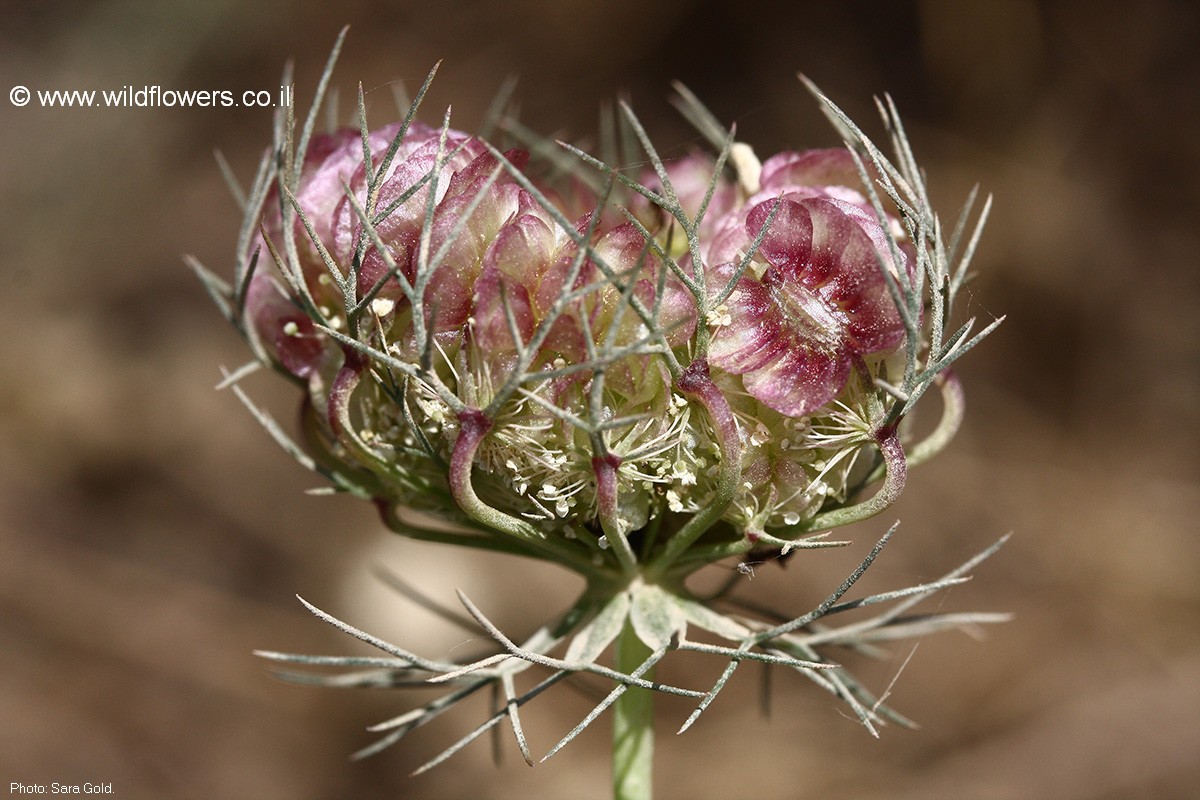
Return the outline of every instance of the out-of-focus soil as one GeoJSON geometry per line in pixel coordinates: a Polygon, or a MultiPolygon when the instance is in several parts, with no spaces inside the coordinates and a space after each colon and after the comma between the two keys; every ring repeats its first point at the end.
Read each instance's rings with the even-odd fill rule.
{"type": "MultiPolygon", "coordinates": [[[[949,218],[975,182],[997,197],[967,305],[983,321],[1007,313],[1005,325],[962,364],[969,405],[965,428],[948,453],[912,472],[904,499],[886,518],[857,529],[850,552],[799,554],[783,569],[761,567],[742,594],[800,611],[824,595],[894,517],[904,524],[869,579],[877,590],[934,577],[1010,530],[1015,537],[943,606],[1016,612],[978,642],[958,633],[925,640],[892,687],[891,702],[924,727],[871,739],[834,700],[797,675],[775,674],[771,718],[758,715],[756,670],[746,667],[692,731],[673,737],[688,704],[660,704],[659,796],[1113,800],[1194,797],[1200,782],[1200,553],[1196,521],[1200,516],[1200,300],[1198,11],[1188,3],[929,2],[880,4],[637,2],[399,3],[382,12],[359,0],[300,10],[281,2],[154,5],[110,1],[31,3],[7,10],[0,34],[0,88],[278,90],[280,68],[293,55],[303,103],[340,26],[353,24],[336,81],[347,110],[360,79],[377,122],[391,111],[390,80],[416,85],[436,59],[446,59],[426,106],[432,123],[451,102],[460,128],[475,125],[506,74],[518,74],[523,121],[537,130],[576,140],[592,133],[600,103],[625,90],[665,151],[678,153],[697,140],[665,102],[671,79],[682,79],[762,154],[836,141],[794,74],[801,70],[876,134],[871,95],[889,91],[899,104],[938,205],[949,218]]],[[[406,774],[490,713],[484,701],[437,722],[380,756],[353,764],[345,756],[372,740],[362,728],[408,708],[407,696],[299,688],[272,681],[250,651],[360,652],[302,609],[294,593],[422,653],[441,656],[467,639],[381,587],[370,570],[383,562],[449,604],[459,586],[512,630],[528,629],[579,587],[556,571],[394,539],[354,500],[304,495],[316,481],[279,452],[231,394],[211,388],[246,356],[179,257],[186,251],[221,273],[231,268],[238,217],[210,153],[218,147],[247,179],[270,134],[266,109],[56,109],[0,104],[0,784],[112,782],[116,798],[606,798],[608,734],[603,721],[547,764],[528,770],[507,738],[499,768],[482,742],[418,779],[406,774]]],[[[547,750],[591,705],[567,690],[525,719],[535,750],[547,750]]],[[[248,380],[252,394],[286,419],[297,397],[272,380],[248,380]]],[[[892,660],[861,666],[872,686],[886,688],[912,647],[898,646],[892,660]]],[[[679,679],[710,681],[721,665],[701,660],[679,679]]]]}

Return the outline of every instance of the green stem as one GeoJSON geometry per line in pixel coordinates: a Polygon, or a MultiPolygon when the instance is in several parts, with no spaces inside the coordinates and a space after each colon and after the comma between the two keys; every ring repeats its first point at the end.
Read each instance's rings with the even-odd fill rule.
{"type": "Polygon", "coordinates": [[[570,547],[564,540],[548,537],[529,523],[490,506],[476,493],[472,480],[474,459],[480,445],[492,426],[492,421],[477,409],[467,409],[459,414],[460,431],[451,454],[449,480],[452,497],[462,510],[472,519],[492,529],[513,537],[528,547],[545,552],[553,559],[590,579],[605,579],[604,571],[591,563],[585,555],[570,547]]]}
{"type": "Polygon", "coordinates": [[[670,537],[659,553],[650,560],[643,572],[650,581],[660,578],[675,561],[702,535],[718,522],[732,502],[741,482],[741,442],[734,414],[724,394],[711,380],[707,359],[697,358],[686,369],[675,385],[687,396],[696,398],[708,415],[721,450],[716,492],[710,503],[691,517],[687,523],[670,537]]]}
{"type": "Polygon", "coordinates": [[[876,432],[877,444],[883,457],[886,473],[884,483],[871,498],[855,505],[836,509],[818,514],[800,527],[805,532],[829,530],[869,518],[879,513],[894,503],[905,486],[907,474],[907,460],[894,426],[876,432]]]}
{"type": "Polygon", "coordinates": [[[912,466],[921,463],[941,451],[955,436],[963,420],[965,400],[962,385],[953,370],[948,368],[934,380],[942,393],[943,411],[941,419],[937,427],[928,437],[909,449],[906,455],[908,465],[912,466]]]}
{"type": "MultiPolygon", "coordinates": [[[[644,688],[631,687],[615,701],[613,729],[613,774],[614,800],[652,800],[653,749],[653,692],[644,688]]],[[[637,670],[652,652],[639,638],[628,619],[625,625],[615,644],[615,669],[628,674],[637,670]]],[[[641,677],[652,679],[652,670],[641,677]]]]}

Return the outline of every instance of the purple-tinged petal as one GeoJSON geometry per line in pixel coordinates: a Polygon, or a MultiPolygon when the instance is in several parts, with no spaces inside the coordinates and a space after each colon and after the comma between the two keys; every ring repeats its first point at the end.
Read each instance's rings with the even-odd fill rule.
{"type": "Polygon", "coordinates": [[[507,355],[529,341],[534,332],[534,320],[528,290],[522,285],[505,279],[499,270],[492,266],[485,268],[475,286],[474,305],[474,324],[473,329],[476,342],[488,358],[507,355]],[[510,311],[521,342],[514,342],[508,316],[510,311]]]}
{"type": "MultiPolygon", "coordinates": [[[[344,266],[350,254],[348,247],[338,247],[337,231],[340,207],[346,206],[344,185],[350,185],[362,199],[365,178],[361,133],[358,129],[344,128],[330,134],[318,137],[316,149],[311,148],[305,162],[296,196],[299,204],[308,218],[318,239],[328,248],[338,263],[344,266]],[[317,160],[314,153],[327,152],[323,159],[317,160]]],[[[368,140],[374,164],[379,160],[400,128],[397,122],[369,133],[368,140]]],[[[324,269],[322,261],[302,224],[297,220],[298,241],[313,265],[324,269]]]]}
{"type": "MultiPolygon", "coordinates": [[[[785,320],[766,286],[750,278],[742,277],[724,305],[729,319],[717,329],[710,346],[709,359],[712,365],[732,374],[740,374],[757,369],[778,357],[784,345],[785,320]]],[[[712,270],[718,284],[725,284],[733,274],[734,264],[724,264],[712,270]]]]}
{"type": "Polygon", "coordinates": [[[518,216],[510,223],[501,228],[484,257],[484,265],[494,265],[506,279],[520,283],[528,287],[536,287],[547,267],[553,252],[555,242],[553,232],[543,219],[531,214],[517,212],[518,216]]]}
{"type": "Polygon", "coordinates": [[[813,251],[823,255],[822,266],[828,268],[828,274],[819,281],[804,281],[808,285],[814,286],[822,300],[831,308],[837,309],[847,338],[857,352],[872,353],[897,347],[904,337],[903,322],[887,288],[880,263],[891,264],[886,242],[877,224],[873,226],[874,237],[869,234],[851,211],[855,206],[830,199],[813,199],[803,202],[813,221],[813,251]]]}
{"type": "Polygon", "coordinates": [[[659,323],[665,332],[668,344],[673,347],[680,347],[693,339],[698,321],[698,313],[694,296],[672,276],[667,279],[659,305],[659,323]]]}
{"type": "MultiPolygon", "coordinates": [[[[656,302],[656,291],[661,263],[649,247],[644,236],[634,223],[625,223],[606,233],[595,245],[594,251],[618,277],[620,284],[636,278],[634,295],[646,309],[654,309],[656,302]]],[[[663,287],[663,296],[659,304],[659,324],[667,333],[668,342],[673,346],[679,346],[687,342],[694,333],[697,315],[694,299],[674,275],[667,274],[663,287]]],[[[610,285],[601,290],[596,314],[592,322],[597,335],[603,336],[601,325],[606,326],[618,307],[623,303],[618,286],[610,285]]],[[[623,312],[618,339],[619,344],[630,344],[644,334],[644,324],[639,315],[630,307],[623,312]]]]}
{"type": "Polygon", "coordinates": [[[852,156],[846,148],[815,149],[799,152],[783,152],[770,157],[763,163],[760,183],[762,191],[778,193],[800,187],[857,187],[861,185],[861,180],[852,156]]]}
{"type": "Polygon", "coordinates": [[[789,277],[785,271],[771,267],[763,275],[762,284],[769,292],[775,308],[784,320],[783,326],[789,333],[826,349],[838,349],[846,338],[846,319],[839,309],[794,277],[789,277]]]}
{"type": "Polygon", "coordinates": [[[299,378],[308,378],[319,366],[325,354],[327,340],[315,327],[307,315],[294,305],[266,273],[257,273],[251,278],[246,297],[246,310],[255,334],[266,350],[289,372],[299,378]]]}
{"type": "Polygon", "coordinates": [[[504,305],[506,301],[512,311],[522,342],[528,342],[533,335],[535,322],[529,287],[536,287],[552,253],[553,234],[541,219],[525,213],[500,229],[484,256],[482,271],[475,290],[474,311],[476,339],[485,351],[504,353],[515,349],[504,305]]]}
{"type": "Polygon", "coordinates": [[[767,220],[771,218],[771,225],[762,240],[758,252],[759,256],[786,273],[789,277],[798,276],[808,269],[812,253],[813,225],[808,213],[800,204],[789,198],[780,198],[758,204],[751,209],[746,221],[746,232],[751,240],[759,235],[767,220]]]}
{"type": "Polygon", "coordinates": [[[829,402],[840,392],[850,375],[850,360],[844,352],[828,350],[798,336],[791,336],[779,355],[759,369],[743,374],[743,383],[748,393],[769,407],[787,416],[796,417],[807,415],[829,402]]]}
{"type": "Polygon", "coordinates": [[[618,275],[626,277],[641,265],[643,269],[657,263],[647,240],[633,223],[625,223],[614,228],[603,234],[592,248],[595,255],[606,262],[612,271],[618,275]]]}
{"type": "Polygon", "coordinates": [[[542,276],[533,295],[536,314],[540,320],[548,314],[558,298],[565,292],[580,288],[598,278],[598,272],[593,262],[589,258],[583,262],[571,288],[566,286],[578,253],[578,247],[572,243],[559,249],[553,261],[542,276]]]}
{"type": "MultiPolygon", "coordinates": [[[[438,176],[438,202],[446,196],[448,187],[455,172],[468,166],[484,149],[481,143],[456,130],[448,132],[443,150],[440,145],[440,131],[413,121],[380,185],[376,209],[381,211],[389,208],[435,169],[440,150],[443,158],[457,150],[446,162],[438,176]]],[[[385,218],[376,223],[376,229],[383,241],[390,244],[397,239],[410,240],[414,229],[419,231],[426,214],[429,192],[428,184],[413,194],[385,218]]],[[[336,257],[348,262],[362,233],[361,223],[339,182],[335,195],[336,207],[332,209],[332,241],[326,240],[336,257]]],[[[365,204],[366,181],[361,162],[361,140],[357,141],[358,167],[342,178],[351,188],[360,204],[365,204]]],[[[377,163],[395,135],[394,129],[374,158],[377,163]]],[[[403,261],[402,254],[393,253],[397,261],[403,261]]]]}
{"type": "Polygon", "coordinates": [[[426,290],[425,303],[430,316],[436,308],[437,321],[429,320],[435,329],[440,330],[461,326],[470,315],[475,284],[479,277],[484,254],[489,243],[508,219],[516,212],[518,186],[499,182],[487,187],[486,178],[478,177],[453,196],[449,196],[438,206],[431,231],[429,255],[430,260],[439,258],[426,290]]]}
{"type": "MultiPolygon", "coordinates": [[[[464,192],[473,193],[469,190],[476,181],[487,179],[494,171],[498,171],[497,181],[503,182],[507,176],[498,159],[489,151],[484,151],[478,155],[468,164],[454,174],[446,188],[446,197],[452,197],[464,192]]],[[[513,148],[504,153],[504,157],[513,166],[521,170],[528,163],[530,156],[529,151],[513,148]]]]}
{"type": "MultiPolygon", "coordinates": [[[[419,244],[420,233],[419,226],[411,225],[406,228],[393,230],[387,243],[388,251],[399,271],[411,285],[415,275],[415,258],[419,244]]],[[[358,292],[360,297],[373,289],[376,284],[388,274],[389,269],[384,259],[374,247],[370,247],[364,254],[358,273],[358,292]]],[[[397,301],[405,298],[398,278],[392,275],[384,284],[377,297],[397,301]]]]}

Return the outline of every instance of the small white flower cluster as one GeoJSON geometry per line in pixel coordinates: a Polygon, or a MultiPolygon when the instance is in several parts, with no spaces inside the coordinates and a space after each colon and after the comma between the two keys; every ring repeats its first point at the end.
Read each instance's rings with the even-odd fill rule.
{"type": "MultiPolygon", "coordinates": [[[[812,516],[827,500],[844,498],[852,469],[864,445],[871,442],[869,419],[854,390],[813,417],[787,418],[729,386],[742,446],[742,473],[746,476],[724,518],[742,530],[757,531],[796,525],[812,516]]],[[[585,413],[587,381],[578,381],[564,388],[548,378],[505,402],[476,457],[484,496],[498,507],[571,536],[596,516],[597,492],[592,445],[585,434],[549,408],[557,407],[579,417],[585,413]]],[[[716,490],[721,452],[703,412],[665,383],[638,404],[612,394],[602,413],[606,419],[626,418],[629,424],[602,432],[605,449],[621,460],[616,471],[619,501],[618,518],[623,534],[641,529],[654,513],[693,514],[710,502],[716,490]]],[[[431,483],[444,482],[444,469],[436,463],[449,461],[460,428],[453,411],[427,383],[412,380],[403,399],[410,409],[407,420],[395,400],[379,392],[363,396],[362,413],[373,420],[359,437],[395,467],[385,478],[399,503],[419,507],[429,504],[424,494],[431,483]],[[421,441],[432,449],[422,454],[421,441]]],[[[486,404],[491,383],[486,359],[466,348],[453,356],[443,353],[448,387],[467,404],[486,404]]],[[[549,370],[563,368],[561,359],[543,366],[549,370]]]]}

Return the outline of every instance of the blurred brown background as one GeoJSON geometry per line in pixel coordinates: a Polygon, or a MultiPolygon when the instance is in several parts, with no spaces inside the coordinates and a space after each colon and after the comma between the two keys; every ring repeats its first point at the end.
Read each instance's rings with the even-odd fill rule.
{"type": "MultiPolygon", "coordinates": [[[[856,532],[852,551],[799,555],[783,570],[763,568],[742,593],[801,612],[825,594],[895,516],[905,524],[867,583],[874,590],[936,576],[1011,529],[1014,540],[945,601],[947,608],[1015,611],[1016,619],[977,642],[957,633],[924,641],[892,690],[892,702],[924,726],[871,739],[827,696],[796,675],[776,674],[773,716],[758,716],[754,673],[747,667],[692,732],[671,736],[689,706],[662,702],[658,781],[660,798],[1188,798],[1200,793],[1200,548],[1198,235],[1200,28],[1194,3],[1041,2],[729,3],[657,0],[398,3],[382,8],[345,0],[321,12],[275,3],[46,2],[6,5],[0,29],[0,88],[276,89],[284,60],[296,57],[299,100],[305,101],[339,27],[353,25],[336,80],[345,106],[362,79],[378,124],[392,112],[388,81],[419,82],[435,59],[447,59],[425,109],[428,122],[453,102],[457,125],[470,130],[506,74],[518,74],[523,119],[536,129],[575,139],[593,132],[598,104],[625,89],[667,153],[695,140],[665,102],[670,79],[684,80],[763,154],[835,141],[794,75],[801,69],[875,134],[871,95],[895,95],[944,215],[952,215],[974,181],[997,196],[970,300],[972,314],[1010,318],[962,367],[970,404],[966,428],[948,454],[914,472],[899,508],[856,532]]],[[[528,770],[506,738],[504,763],[494,768],[485,742],[419,779],[406,774],[483,717],[484,704],[472,704],[371,760],[350,764],[345,756],[371,740],[362,728],[409,707],[405,695],[292,688],[267,677],[252,648],[358,652],[298,606],[294,593],[422,653],[440,656],[466,639],[378,585],[369,569],[385,563],[448,603],[459,586],[516,633],[568,600],[577,587],[555,571],[393,539],[359,503],[302,494],[315,481],[279,452],[228,392],[213,392],[219,365],[237,366],[246,356],[179,258],[185,251],[228,275],[238,218],[211,156],[218,147],[246,179],[269,136],[269,112],[250,109],[56,109],[0,103],[0,783],[113,782],[116,798],[606,798],[608,789],[605,721],[546,765],[528,770]]],[[[532,709],[525,725],[543,753],[590,705],[568,691],[532,709]]],[[[273,380],[250,380],[252,392],[286,418],[295,398],[273,380]]],[[[871,686],[884,689],[911,648],[897,647],[894,661],[862,665],[871,686]]],[[[708,681],[720,665],[701,660],[685,678],[708,681]]]]}

